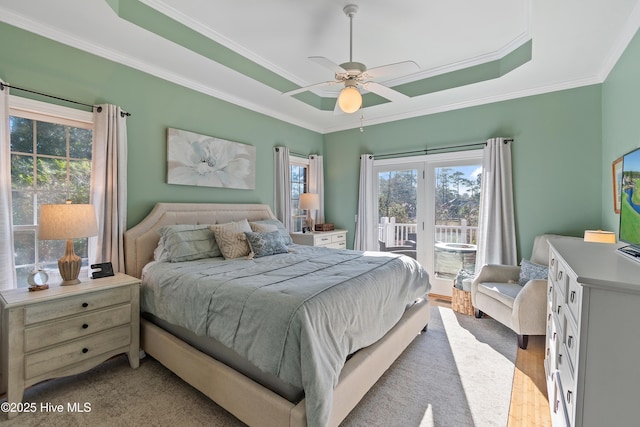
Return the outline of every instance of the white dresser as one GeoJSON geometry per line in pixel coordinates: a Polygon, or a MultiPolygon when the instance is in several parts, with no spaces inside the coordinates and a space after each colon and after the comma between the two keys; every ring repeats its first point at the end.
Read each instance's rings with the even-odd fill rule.
{"type": "Polygon", "coordinates": [[[637,405],[640,401],[640,264],[616,252],[617,245],[584,242],[578,239],[550,238],[550,267],[547,294],[547,322],[545,367],[549,402],[553,426],[625,426],[640,425],[637,405]]]}
{"type": "MultiPolygon", "coordinates": [[[[95,366],[116,354],[127,353],[131,367],[138,368],[139,361],[139,279],[119,273],[112,277],[97,279],[83,279],[79,285],[65,286],[51,285],[50,289],[30,293],[27,288],[19,288],[0,292],[2,332],[2,380],[0,392],[7,391],[7,402],[16,407],[22,401],[24,388],[46,379],[80,373],[95,366]]],[[[8,414],[10,419],[21,411],[9,409],[8,414]]]]}
{"type": "Polygon", "coordinates": [[[346,238],[347,230],[334,230],[332,231],[305,233],[292,233],[291,236],[294,243],[303,245],[328,247],[338,249],[346,249],[346,238]]]}

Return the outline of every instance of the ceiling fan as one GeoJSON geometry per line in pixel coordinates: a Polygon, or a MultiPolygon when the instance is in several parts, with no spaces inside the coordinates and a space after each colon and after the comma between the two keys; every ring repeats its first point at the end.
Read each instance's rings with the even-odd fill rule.
{"type": "Polygon", "coordinates": [[[362,107],[362,96],[360,92],[360,88],[374,93],[391,101],[402,101],[410,97],[374,81],[392,75],[407,75],[417,72],[420,68],[414,61],[407,61],[381,66],[369,69],[362,63],[353,61],[353,18],[358,10],[358,5],[350,4],[343,8],[344,13],[350,18],[350,48],[349,61],[338,65],[324,57],[317,56],[309,57],[314,62],[329,69],[335,73],[335,80],[323,82],[304,87],[284,93],[286,95],[293,95],[320,87],[338,84],[345,84],[336,101],[335,113],[339,109],[346,113],[354,113],[362,107]]]}

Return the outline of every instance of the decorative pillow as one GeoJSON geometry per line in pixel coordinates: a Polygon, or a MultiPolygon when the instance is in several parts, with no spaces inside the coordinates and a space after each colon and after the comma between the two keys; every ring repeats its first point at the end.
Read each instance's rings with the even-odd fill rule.
{"type": "Polygon", "coordinates": [[[275,231],[263,233],[264,232],[244,232],[254,257],[256,258],[260,257],[288,252],[287,246],[285,245],[279,232],[276,229],[275,231]]]}
{"type": "Polygon", "coordinates": [[[548,267],[546,266],[533,263],[525,259],[523,259],[521,263],[520,274],[518,284],[523,287],[528,281],[538,279],[547,279],[548,275],[548,267]]]}
{"type": "Polygon", "coordinates": [[[261,223],[255,222],[249,222],[249,224],[253,232],[261,233],[265,233],[269,232],[278,231],[278,227],[274,224],[261,223]]]}
{"type": "MultiPolygon", "coordinates": [[[[222,256],[220,250],[208,225],[193,225],[183,224],[162,227],[158,230],[166,252],[168,260],[172,262],[177,262],[216,257],[222,256]]],[[[160,253],[161,258],[163,253],[160,253]]]]}
{"type": "Polygon", "coordinates": [[[248,256],[251,251],[244,232],[252,232],[248,222],[245,218],[244,220],[222,224],[211,225],[210,228],[213,232],[216,241],[225,259],[233,259],[248,256]]]}
{"type": "Polygon", "coordinates": [[[293,244],[293,241],[288,231],[280,221],[276,219],[267,219],[265,220],[253,221],[252,224],[264,225],[266,224],[271,225],[275,225],[281,236],[285,245],[293,244]]]}

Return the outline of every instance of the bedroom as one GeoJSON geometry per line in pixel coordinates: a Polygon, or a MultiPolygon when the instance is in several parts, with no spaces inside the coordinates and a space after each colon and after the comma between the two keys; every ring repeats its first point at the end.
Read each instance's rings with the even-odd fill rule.
{"type": "Polygon", "coordinates": [[[306,129],[195,91],[3,22],[0,26],[0,39],[12,41],[3,45],[0,78],[9,83],[92,103],[108,102],[121,105],[133,114],[129,122],[129,172],[127,224],[136,225],[158,201],[182,202],[273,203],[273,183],[272,147],[283,144],[297,153],[322,153],[325,158],[326,216],[334,223],[348,230],[348,243],[352,245],[355,226],[353,219],[357,210],[358,156],[364,152],[388,153],[388,141],[394,141],[393,151],[407,151],[424,148],[425,142],[445,146],[497,136],[515,137],[513,156],[517,234],[520,257],[527,258],[535,235],[545,232],[579,235],[585,229],[617,230],[617,215],[612,211],[611,162],[639,145],[640,128],[634,113],[640,102],[640,83],[637,79],[640,63],[640,38],[629,36],[630,42],[609,73],[595,77],[586,85],[407,119],[366,126],[364,133],[359,131],[359,122],[348,129],[324,133],[306,129]],[[187,129],[256,145],[258,162],[256,189],[245,191],[189,187],[177,187],[166,184],[166,127],[187,129]]]}

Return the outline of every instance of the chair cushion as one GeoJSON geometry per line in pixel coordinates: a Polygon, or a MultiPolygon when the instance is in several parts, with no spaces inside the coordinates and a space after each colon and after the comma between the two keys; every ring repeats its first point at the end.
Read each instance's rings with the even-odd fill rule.
{"type": "Polygon", "coordinates": [[[485,282],[478,284],[477,291],[499,301],[512,309],[515,298],[523,288],[517,283],[506,283],[485,282]]]}

